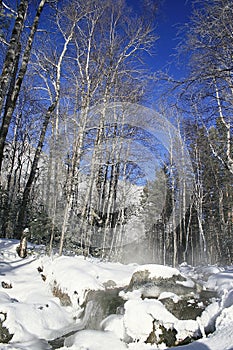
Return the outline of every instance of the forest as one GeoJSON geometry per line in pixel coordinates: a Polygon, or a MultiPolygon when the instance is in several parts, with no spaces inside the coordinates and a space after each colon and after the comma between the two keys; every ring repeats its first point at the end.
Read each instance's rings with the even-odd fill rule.
{"type": "Polygon", "coordinates": [[[187,75],[178,80],[165,71],[153,71],[151,61],[156,61],[155,51],[159,38],[155,29],[160,7],[160,1],[142,0],[137,11],[125,0],[5,0],[0,2],[0,232],[0,237],[20,239],[26,233],[31,242],[46,245],[47,253],[70,251],[76,254],[91,255],[115,261],[127,261],[137,255],[140,262],[152,262],[176,266],[185,260],[190,264],[231,264],[233,260],[233,98],[233,0],[194,0],[192,17],[180,31],[175,59],[178,65],[186,65],[187,75]]]}

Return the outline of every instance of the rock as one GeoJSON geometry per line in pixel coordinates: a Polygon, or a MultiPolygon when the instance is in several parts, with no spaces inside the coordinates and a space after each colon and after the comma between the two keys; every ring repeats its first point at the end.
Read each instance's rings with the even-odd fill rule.
{"type": "Polygon", "coordinates": [[[12,284],[9,282],[3,281],[1,282],[2,288],[7,289],[11,289],[12,288],[12,284]]]}
{"type": "Polygon", "coordinates": [[[0,343],[10,343],[8,342],[12,339],[13,335],[14,334],[11,334],[7,328],[3,326],[3,324],[7,317],[7,314],[2,312],[0,312],[0,343]]]}
{"type": "Polygon", "coordinates": [[[119,295],[120,288],[111,288],[111,289],[92,291],[94,290],[90,290],[87,295],[85,302],[83,306],[85,307],[90,301],[93,303],[92,314],[90,318],[87,323],[86,328],[92,329],[99,330],[101,322],[108,316],[112,314],[119,314],[124,305],[124,301],[119,295]]]}
{"type": "Polygon", "coordinates": [[[20,258],[26,258],[27,256],[27,240],[29,233],[29,229],[27,228],[26,227],[23,231],[20,242],[20,245],[16,247],[17,254],[18,254],[20,258]]]}
{"type": "Polygon", "coordinates": [[[40,274],[43,281],[46,281],[46,276],[45,275],[41,273],[42,274],[40,274]]]}
{"type": "Polygon", "coordinates": [[[142,298],[158,298],[161,293],[166,292],[171,292],[178,295],[185,295],[190,294],[196,290],[191,287],[184,285],[188,280],[180,274],[167,278],[159,277],[151,277],[149,270],[143,270],[141,271],[137,271],[133,274],[127,291],[130,291],[139,289],[141,292],[142,298]]]}
{"type": "Polygon", "coordinates": [[[128,288],[130,290],[138,289],[139,288],[146,283],[147,283],[153,280],[150,277],[150,272],[147,270],[143,270],[141,271],[137,271],[132,275],[128,288]]]}
{"type": "Polygon", "coordinates": [[[166,346],[170,347],[175,345],[176,343],[176,337],[177,331],[173,328],[167,328],[162,325],[159,321],[154,320],[153,323],[153,330],[150,334],[145,343],[154,344],[166,344],[166,346]]]}
{"type": "Polygon", "coordinates": [[[168,279],[157,279],[151,282],[144,285],[140,288],[142,296],[142,298],[157,298],[159,297],[161,293],[163,293],[167,291],[175,294],[180,296],[184,296],[191,295],[195,293],[195,291],[193,288],[184,286],[185,285],[179,284],[177,283],[175,278],[172,278],[168,279]]]}
{"type": "Polygon", "coordinates": [[[109,289],[116,288],[116,282],[112,280],[109,280],[103,283],[103,284],[106,289],[109,289]]]}
{"type": "Polygon", "coordinates": [[[54,281],[54,285],[52,289],[52,292],[54,296],[59,298],[62,307],[63,306],[71,306],[72,304],[71,300],[69,296],[66,292],[62,291],[60,287],[57,283],[58,282],[54,281]]]}
{"type": "Polygon", "coordinates": [[[169,311],[176,317],[180,320],[187,320],[189,319],[194,320],[199,316],[200,316],[204,309],[204,304],[201,308],[199,305],[199,300],[195,299],[190,300],[190,298],[184,297],[176,302],[174,302],[171,298],[167,298],[160,300],[166,308],[169,311]]]}

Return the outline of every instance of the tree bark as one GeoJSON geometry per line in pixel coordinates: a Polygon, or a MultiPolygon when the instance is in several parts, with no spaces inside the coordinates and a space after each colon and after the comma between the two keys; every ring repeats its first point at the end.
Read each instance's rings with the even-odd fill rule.
{"type": "Polygon", "coordinates": [[[21,35],[23,30],[24,24],[26,17],[28,5],[28,1],[24,0],[21,0],[19,7],[13,30],[12,29],[12,34],[8,49],[6,55],[0,79],[0,111],[2,111],[4,103],[7,93],[11,79],[13,73],[15,68],[15,64],[17,60],[18,45],[20,42],[21,35]]]}
{"type": "MultiPolygon", "coordinates": [[[[41,0],[36,13],[30,33],[28,38],[26,47],[24,52],[20,69],[14,87],[11,92],[10,96],[7,96],[8,102],[6,106],[0,131],[0,176],[2,167],[4,147],[6,138],[10,124],[14,111],[24,77],[26,73],[28,64],[30,57],[34,37],[38,27],[39,19],[46,1],[48,0],[41,0]]],[[[4,66],[3,70],[1,86],[0,90],[3,89],[2,93],[0,93],[0,112],[1,110],[4,99],[7,94],[6,90],[8,85],[11,78],[15,73],[19,56],[19,42],[20,36],[22,32],[24,20],[26,15],[27,6],[27,1],[22,1],[22,12],[24,15],[23,19],[20,11],[21,20],[20,23],[21,24],[19,32],[17,36],[18,42],[14,43],[14,54],[12,58],[11,50],[7,50],[10,51],[11,55],[10,57],[7,56],[4,63],[12,65],[11,72],[7,72],[7,70],[4,66]],[[8,76],[8,79],[5,78],[8,76]]]]}

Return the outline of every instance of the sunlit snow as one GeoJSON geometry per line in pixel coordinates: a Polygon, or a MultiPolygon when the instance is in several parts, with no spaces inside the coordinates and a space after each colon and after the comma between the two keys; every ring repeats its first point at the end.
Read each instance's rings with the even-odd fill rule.
{"type": "MultiPolygon", "coordinates": [[[[0,349],[42,350],[51,349],[48,342],[72,331],[74,332],[67,337],[60,349],[67,350],[119,350],[123,349],[136,350],[144,350],[166,349],[164,344],[156,345],[146,344],[145,341],[153,329],[153,319],[158,320],[167,328],[175,327],[178,332],[177,338],[183,339],[196,331],[202,332],[202,338],[188,345],[175,347],[174,349],[191,350],[233,350],[233,269],[229,267],[222,268],[212,267],[193,268],[184,264],[179,269],[151,264],[141,266],[134,264],[125,265],[118,263],[104,262],[93,258],[58,256],[48,257],[36,248],[24,259],[20,259],[16,253],[17,241],[0,239],[0,320],[13,336],[8,344],[0,344],[0,349]],[[86,329],[82,330],[84,321],[83,316],[83,304],[88,290],[105,290],[107,282],[117,287],[123,287],[129,285],[133,272],[149,270],[150,277],[163,278],[169,278],[175,275],[184,274],[190,278],[195,278],[202,286],[219,292],[220,300],[213,301],[196,320],[179,320],[169,312],[161,302],[163,298],[171,297],[176,302],[180,298],[170,291],[163,292],[158,299],[142,299],[139,291],[122,291],[121,295],[124,300],[124,313],[117,315],[111,315],[102,321],[98,330],[86,329]],[[58,287],[70,297],[71,305],[61,305],[59,298],[52,293],[54,285],[58,287]],[[207,337],[204,330],[215,326],[216,330],[207,337]],[[208,268],[209,277],[206,281],[203,277],[208,268]]],[[[91,304],[89,306],[91,313],[91,304]]]]}

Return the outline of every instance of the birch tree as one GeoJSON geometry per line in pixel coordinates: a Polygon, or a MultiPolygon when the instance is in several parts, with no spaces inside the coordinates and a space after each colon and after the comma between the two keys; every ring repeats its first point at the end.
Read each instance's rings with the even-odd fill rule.
{"type": "MultiPolygon", "coordinates": [[[[230,211],[226,214],[224,207],[229,197],[229,185],[232,181],[233,170],[232,165],[233,156],[232,129],[232,50],[233,44],[232,29],[232,1],[214,0],[199,0],[194,3],[192,16],[190,20],[185,26],[185,34],[178,48],[180,62],[188,62],[187,76],[180,82],[169,79],[173,84],[171,89],[173,97],[179,98],[174,102],[179,112],[185,116],[184,125],[189,117],[193,129],[188,129],[188,143],[191,139],[191,151],[195,172],[194,197],[194,203],[190,208],[189,218],[186,222],[186,241],[185,255],[189,260],[188,251],[192,254],[192,260],[212,259],[213,255],[218,260],[224,259],[222,253],[225,242],[231,247],[229,232],[231,225],[226,218],[231,216],[230,211]],[[179,91],[177,96],[173,93],[177,87],[179,91]],[[199,143],[193,142],[196,136],[199,143]],[[218,199],[214,196],[218,192],[218,199]],[[210,176],[214,179],[212,183],[210,176]],[[190,251],[188,247],[190,243],[190,251]]],[[[230,247],[228,256],[232,255],[230,247]]]]}
{"type": "Polygon", "coordinates": [[[0,112],[2,116],[2,121],[0,131],[0,175],[3,159],[3,155],[5,142],[9,127],[16,105],[17,100],[19,95],[22,83],[27,70],[33,43],[35,35],[37,30],[40,17],[45,4],[47,0],[41,0],[37,8],[36,14],[34,18],[25,48],[22,53],[21,37],[23,32],[25,20],[27,15],[28,1],[21,0],[18,10],[17,15],[13,29],[11,38],[3,65],[0,81],[0,112]],[[19,65],[20,56],[22,57],[19,65]]]}
{"type": "MultiPolygon", "coordinates": [[[[27,221],[27,217],[26,216],[27,212],[27,208],[30,197],[30,193],[35,179],[36,172],[44,143],[45,138],[48,126],[54,111],[58,104],[60,95],[61,83],[61,73],[62,65],[68,46],[72,39],[77,18],[77,12],[73,12],[73,20],[72,24],[69,28],[68,32],[62,32],[63,39],[63,43],[61,47],[60,53],[58,54],[57,61],[53,62],[53,68],[55,71],[53,85],[54,88],[53,95],[50,94],[51,101],[45,112],[45,113],[41,130],[38,140],[38,142],[32,164],[30,174],[25,187],[17,223],[17,235],[21,235],[22,228],[24,227],[27,221]]],[[[59,25],[59,18],[58,20],[58,27],[59,25]]]]}
{"type": "Polygon", "coordinates": [[[233,11],[232,0],[215,0],[211,1],[203,0],[198,0],[198,6],[194,11],[191,20],[187,25],[187,33],[185,45],[181,45],[182,53],[187,53],[190,58],[190,73],[187,82],[187,97],[193,104],[193,111],[201,120],[206,129],[206,133],[209,138],[209,146],[213,154],[224,166],[228,170],[230,175],[233,175],[232,115],[232,56],[233,38],[232,34],[233,30],[232,19],[233,11]],[[219,119],[222,126],[222,131],[225,135],[220,150],[209,135],[209,127],[214,126],[219,119]]]}
{"type": "MultiPolygon", "coordinates": [[[[71,169],[69,174],[67,194],[67,203],[64,218],[60,248],[60,255],[62,251],[64,238],[68,227],[69,215],[72,202],[72,197],[76,191],[74,185],[78,183],[78,177],[86,132],[89,126],[94,121],[90,121],[90,114],[94,120],[95,138],[93,145],[93,154],[91,159],[90,174],[87,189],[81,211],[81,240],[87,240],[86,229],[88,218],[90,214],[93,201],[92,195],[97,173],[101,166],[100,160],[102,156],[100,155],[101,145],[105,142],[104,138],[106,127],[106,118],[105,109],[109,102],[122,98],[122,94],[119,93],[122,86],[131,80],[132,84],[137,81],[136,74],[140,72],[135,69],[134,65],[142,52],[148,51],[155,39],[153,35],[153,27],[147,23],[143,23],[141,19],[137,21],[129,18],[127,14],[127,9],[123,1],[118,1],[114,4],[110,1],[103,3],[96,1],[94,5],[88,2],[83,6],[88,10],[84,20],[76,28],[77,35],[74,40],[76,48],[76,55],[74,59],[77,65],[79,99],[80,117],[78,123],[78,129],[72,152],[71,169]],[[102,103],[102,110],[93,116],[93,106],[98,103],[102,103]]],[[[124,98],[130,101],[137,97],[140,89],[136,87],[133,91],[124,98]]],[[[113,174],[116,170],[117,164],[111,165],[113,174]]],[[[107,222],[110,218],[110,207],[106,210],[109,212],[107,222]]],[[[82,4],[77,2],[78,7],[82,4]]],[[[111,191],[115,185],[112,184],[111,191]]]]}

